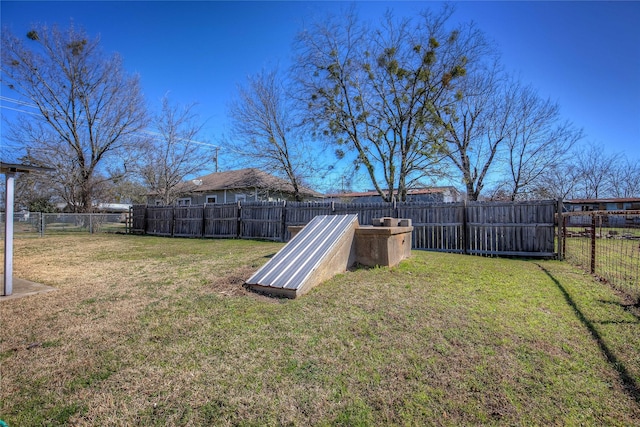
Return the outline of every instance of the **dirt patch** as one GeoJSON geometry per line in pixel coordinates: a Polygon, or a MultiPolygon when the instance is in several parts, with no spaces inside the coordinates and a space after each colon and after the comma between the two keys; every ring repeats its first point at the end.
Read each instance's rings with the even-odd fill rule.
{"type": "Polygon", "coordinates": [[[249,278],[253,271],[247,267],[242,269],[236,270],[230,274],[215,278],[207,287],[207,289],[220,294],[228,296],[243,296],[248,294],[249,292],[244,286],[245,281],[249,278]]]}
{"type": "Polygon", "coordinates": [[[221,277],[215,278],[207,287],[207,289],[215,293],[227,296],[235,296],[233,297],[244,296],[254,298],[269,302],[278,302],[279,298],[269,296],[251,291],[245,284],[245,281],[249,279],[255,272],[255,268],[249,267],[243,267],[233,271],[229,274],[221,277]]]}

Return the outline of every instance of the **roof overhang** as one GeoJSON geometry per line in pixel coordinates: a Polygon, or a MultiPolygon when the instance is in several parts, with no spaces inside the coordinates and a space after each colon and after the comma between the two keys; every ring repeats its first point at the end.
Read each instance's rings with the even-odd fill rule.
{"type": "Polygon", "coordinates": [[[54,171],[55,169],[47,167],[42,167],[29,165],[6,163],[0,162],[0,173],[6,174],[7,173],[20,173],[41,172],[45,172],[54,171]]]}

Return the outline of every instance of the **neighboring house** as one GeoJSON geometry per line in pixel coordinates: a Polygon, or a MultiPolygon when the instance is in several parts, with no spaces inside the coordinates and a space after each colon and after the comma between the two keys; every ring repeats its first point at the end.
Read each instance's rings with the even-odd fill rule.
{"type": "MultiPolygon", "coordinates": [[[[456,202],[462,200],[461,193],[454,187],[448,186],[442,187],[433,187],[407,190],[406,202],[456,202]]],[[[341,193],[326,195],[326,200],[345,202],[368,203],[382,202],[383,200],[377,191],[369,191],[365,192],[359,192],[341,193]]]]}
{"type": "MultiPolygon", "coordinates": [[[[563,203],[565,211],[570,212],[607,211],[617,211],[640,210],[640,198],[610,198],[606,199],[581,199],[565,200],[563,203]]],[[[634,226],[640,226],[640,216],[636,215],[606,215],[602,216],[603,225],[615,227],[634,226]]],[[[569,216],[569,225],[585,225],[589,224],[591,220],[588,216],[569,216]]]]}
{"type": "MultiPolygon", "coordinates": [[[[214,173],[185,182],[180,189],[180,195],[176,200],[175,204],[179,206],[232,203],[240,201],[280,201],[284,200],[291,201],[295,200],[293,186],[287,181],[254,168],[214,173]]],[[[304,201],[322,199],[323,195],[305,187],[298,188],[304,201]]],[[[162,205],[162,201],[151,193],[148,197],[148,205],[162,205]]]]}
{"type": "Polygon", "coordinates": [[[593,211],[598,210],[602,211],[623,210],[640,210],[640,198],[608,198],[606,199],[580,199],[566,200],[563,202],[565,210],[569,212],[582,211],[593,211]]]}

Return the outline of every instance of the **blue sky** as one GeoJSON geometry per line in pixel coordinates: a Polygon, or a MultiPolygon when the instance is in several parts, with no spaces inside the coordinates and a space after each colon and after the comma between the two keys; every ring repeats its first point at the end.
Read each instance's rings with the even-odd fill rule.
{"type": "MultiPolygon", "coordinates": [[[[320,18],[327,12],[338,13],[350,4],[346,2],[230,2],[203,1],[197,2],[128,2],[108,1],[40,2],[3,0],[0,4],[0,21],[17,34],[25,33],[33,21],[67,26],[71,19],[93,36],[99,34],[104,51],[121,53],[128,71],[140,74],[144,92],[151,107],[158,109],[161,96],[168,92],[171,100],[182,103],[197,102],[200,115],[209,120],[202,138],[216,144],[227,123],[226,108],[238,85],[245,82],[246,76],[277,65],[283,69],[289,64],[293,39],[304,23],[320,18]]],[[[610,153],[620,152],[634,158],[640,157],[640,2],[575,2],[457,2],[453,21],[473,21],[499,46],[505,67],[538,89],[540,94],[559,102],[563,116],[586,131],[585,142],[602,143],[610,153]]],[[[356,2],[361,18],[376,19],[389,7],[399,16],[408,16],[428,7],[436,10],[442,4],[435,2],[356,2]]],[[[2,115],[13,114],[3,107],[2,115]]],[[[220,159],[224,164],[224,147],[220,159]]]]}

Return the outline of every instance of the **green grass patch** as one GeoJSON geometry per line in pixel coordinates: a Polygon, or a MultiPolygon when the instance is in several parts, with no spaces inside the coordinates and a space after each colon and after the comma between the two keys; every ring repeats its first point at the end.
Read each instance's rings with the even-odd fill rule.
{"type": "MultiPolygon", "coordinates": [[[[612,236],[608,238],[596,237],[595,264],[595,274],[607,281],[636,301],[640,303],[640,241],[639,230],[630,229],[628,233],[612,236]],[[634,239],[621,237],[625,235],[631,235],[631,231],[637,234],[634,239]]],[[[567,237],[565,246],[566,250],[565,257],[567,261],[584,269],[590,271],[592,259],[591,237],[567,237]]]]}
{"type": "Polygon", "coordinates": [[[273,299],[247,292],[241,284],[283,245],[243,240],[200,240],[108,235],[51,237],[16,240],[16,275],[58,287],[56,292],[1,303],[3,315],[12,318],[15,326],[0,338],[2,379],[0,417],[13,425],[404,425],[632,425],[640,423],[640,317],[612,289],[565,262],[486,258],[418,251],[396,268],[357,269],[337,276],[296,300],[273,299]],[[30,348],[31,342],[54,343],[30,348]]]}

